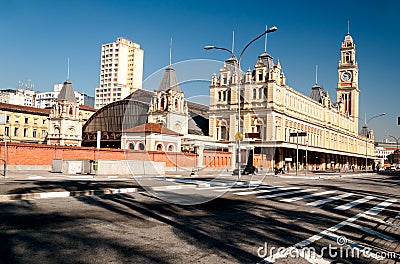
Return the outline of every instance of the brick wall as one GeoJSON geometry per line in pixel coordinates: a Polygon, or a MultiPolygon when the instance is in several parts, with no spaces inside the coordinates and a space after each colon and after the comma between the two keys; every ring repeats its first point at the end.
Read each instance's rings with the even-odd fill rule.
{"type": "MultiPolygon", "coordinates": [[[[53,159],[76,160],[95,160],[97,155],[99,160],[122,160],[126,159],[139,160],[148,160],[160,162],[165,162],[167,167],[193,167],[198,161],[199,155],[195,155],[191,153],[146,151],[138,151],[130,150],[126,152],[120,149],[115,149],[103,148],[98,151],[93,147],[83,147],[53,146],[37,144],[29,144],[12,142],[7,144],[7,159],[8,165],[51,165],[53,159]]],[[[203,164],[207,167],[225,167],[230,166],[231,157],[231,153],[222,152],[204,151],[203,164]]],[[[4,159],[4,143],[2,142],[0,146],[0,159],[4,159]]]]}

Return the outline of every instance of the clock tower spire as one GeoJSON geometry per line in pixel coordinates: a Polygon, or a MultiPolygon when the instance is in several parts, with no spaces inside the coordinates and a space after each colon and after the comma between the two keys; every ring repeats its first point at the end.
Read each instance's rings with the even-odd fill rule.
{"type": "Polygon", "coordinates": [[[350,116],[354,117],[355,127],[355,131],[358,131],[359,102],[359,93],[360,91],[358,85],[358,64],[356,61],[356,46],[351,36],[348,32],[343,41],[340,49],[341,57],[339,61],[338,70],[338,76],[337,97],[337,101],[341,101],[343,105],[342,112],[350,116]]]}

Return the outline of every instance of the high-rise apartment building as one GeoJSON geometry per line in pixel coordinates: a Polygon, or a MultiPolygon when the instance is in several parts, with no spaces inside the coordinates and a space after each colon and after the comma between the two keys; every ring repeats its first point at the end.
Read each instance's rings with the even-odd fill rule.
{"type": "Polygon", "coordinates": [[[95,108],[98,109],[112,102],[120,100],[124,98],[134,91],[142,87],[143,67],[143,61],[144,51],[140,49],[140,45],[124,38],[118,38],[115,42],[103,44],[101,50],[100,84],[95,91],[95,108]]]}

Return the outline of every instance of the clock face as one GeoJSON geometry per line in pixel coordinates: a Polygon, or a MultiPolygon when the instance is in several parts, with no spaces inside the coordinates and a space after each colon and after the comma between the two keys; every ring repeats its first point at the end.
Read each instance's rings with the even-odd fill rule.
{"type": "Polygon", "coordinates": [[[343,72],[341,76],[342,81],[346,81],[345,82],[350,80],[352,75],[351,74],[350,72],[343,72]]]}

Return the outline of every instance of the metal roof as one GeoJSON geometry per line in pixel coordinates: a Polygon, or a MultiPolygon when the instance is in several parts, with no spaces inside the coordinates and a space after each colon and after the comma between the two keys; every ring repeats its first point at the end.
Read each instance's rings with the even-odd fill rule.
{"type": "Polygon", "coordinates": [[[166,91],[171,89],[172,90],[177,92],[181,92],[180,87],[178,83],[175,71],[173,67],[172,66],[168,66],[165,70],[164,74],[162,79],[158,90],[156,91],[166,91]]]}
{"type": "Polygon", "coordinates": [[[75,96],[74,91],[72,87],[72,83],[68,80],[67,79],[64,83],[62,88],[58,96],[58,100],[61,101],[67,101],[76,103],[77,101],[75,96]]]}

